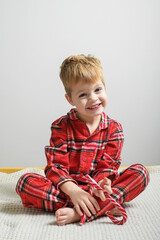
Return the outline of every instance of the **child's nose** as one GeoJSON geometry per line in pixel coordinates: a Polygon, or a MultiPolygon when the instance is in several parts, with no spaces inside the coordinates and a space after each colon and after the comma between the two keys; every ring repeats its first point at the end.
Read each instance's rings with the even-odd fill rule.
{"type": "Polygon", "coordinates": [[[93,94],[94,95],[90,96],[89,100],[90,104],[93,104],[97,102],[97,96],[93,94]]]}
{"type": "Polygon", "coordinates": [[[91,93],[89,97],[90,101],[91,99],[92,101],[97,100],[97,95],[95,93],[91,93]]]}

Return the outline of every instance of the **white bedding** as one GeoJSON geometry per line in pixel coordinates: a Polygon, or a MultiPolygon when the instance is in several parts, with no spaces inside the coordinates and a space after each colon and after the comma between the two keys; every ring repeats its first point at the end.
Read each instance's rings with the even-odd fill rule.
{"type": "Polygon", "coordinates": [[[160,166],[148,167],[150,174],[150,183],[144,192],[134,200],[124,205],[127,212],[128,218],[127,222],[124,225],[120,226],[112,224],[108,217],[103,217],[80,226],[76,223],[63,226],[57,226],[55,216],[51,213],[42,212],[35,209],[27,209],[23,207],[20,199],[15,190],[16,182],[21,175],[27,172],[35,172],[43,175],[43,171],[38,169],[30,168],[11,174],[0,173],[0,240],[8,240],[12,239],[17,240],[54,240],[52,239],[61,240],[80,240],[78,239],[87,240],[139,240],[156,240],[160,239],[160,166]]]}

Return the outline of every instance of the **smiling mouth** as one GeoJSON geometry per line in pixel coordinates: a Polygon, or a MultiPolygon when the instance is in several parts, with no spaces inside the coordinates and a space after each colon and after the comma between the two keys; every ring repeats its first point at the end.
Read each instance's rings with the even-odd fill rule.
{"type": "Polygon", "coordinates": [[[95,110],[99,108],[102,103],[98,103],[100,104],[96,104],[92,106],[87,108],[87,109],[91,110],[95,110]]]}

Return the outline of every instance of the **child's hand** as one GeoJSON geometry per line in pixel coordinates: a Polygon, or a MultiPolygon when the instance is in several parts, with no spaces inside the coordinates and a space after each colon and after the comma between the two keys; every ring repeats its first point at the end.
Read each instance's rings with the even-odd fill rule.
{"type": "MultiPolygon", "coordinates": [[[[106,177],[98,182],[98,185],[104,189],[108,194],[112,194],[111,184],[111,180],[108,178],[106,177]]],[[[93,190],[93,194],[100,198],[103,202],[104,200],[105,202],[106,198],[103,191],[102,191],[95,189],[93,190]]]]}
{"type": "Polygon", "coordinates": [[[96,214],[96,210],[99,211],[100,209],[99,205],[95,198],[92,196],[87,192],[78,187],[76,184],[70,181],[63,183],[60,185],[60,189],[65,193],[70,196],[71,199],[78,214],[81,216],[83,215],[83,211],[89,217],[91,217],[91,212],[93,215],[96,214]]]}
{"type": "Polygon", "coordinates": [[[72,191],[72,193],[70,193],[70,197],[78,214],[81,216],[83,215],[82,209],[83,210],[85,214],[89,217],[91,217],[91,212],[94,216],[96,213],[96,212],[100,210],[99,204],[98,203],[94,197],[92,196],[87,192],[79,188],[80,189],[76,189],[76,191],[72,191]]]}

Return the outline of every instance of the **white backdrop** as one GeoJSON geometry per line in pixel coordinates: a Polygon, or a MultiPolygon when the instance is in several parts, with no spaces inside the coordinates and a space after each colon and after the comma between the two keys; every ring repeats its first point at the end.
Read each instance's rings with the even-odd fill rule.
{"type": "Polygon", "coordinates": [[[125,141],[122,156],[122,165],[128,165],[139,162],[145,165],[160,165],[159,148],[160,150],[159,137],[160,109],[159,105],[160,71],[160,0],[117,0],[111,1],[105,0],[0,0],[0,167],[39,167],[47,165],[43,147],[49,144],[51,122],[65,114],[71,109],[64,97],[64,90],[59,77],[59,68],[63,60],[70,55],[77,54],[91,54],[99,58],[103,66],[109,101],[105,112],[111,117],[122,123],[124,129],[125,141]]]}

